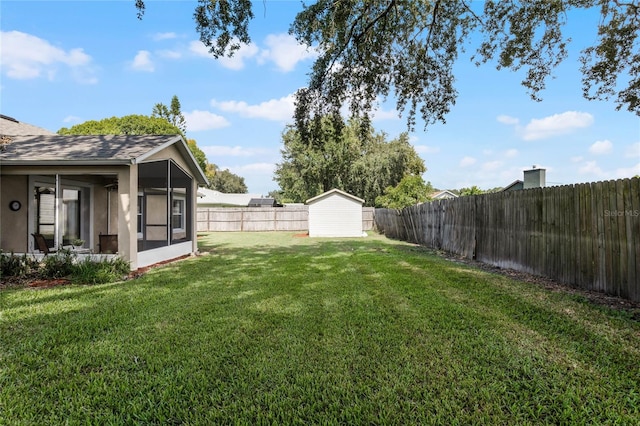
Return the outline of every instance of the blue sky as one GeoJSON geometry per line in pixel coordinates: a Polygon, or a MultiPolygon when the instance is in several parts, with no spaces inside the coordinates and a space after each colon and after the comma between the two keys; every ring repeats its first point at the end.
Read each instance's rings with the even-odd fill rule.
{"type": "MultiPolygon", "coordinates": [[[[232,59],[214,60],[198,40],[192,16],[196,1],[148,1],[143,21],[137,19],[133,1],[1,1],[0,6],[2,37],[0,41],[0,113],[53,131],[86,121],[131,114],[150,114],[155,103],[169,104],[173,95],[178,95],[187,123],[187,137],[195,139],[210,161],[245,178],[250,193],[265,194],[278,187],[272,179],[275,164],[281,160],[281,132],[291,120],[294,92],[304,85],[314,57],[313,52],[301,47],[287,34],[290,23],[300,7],[300,1],[259,1],[254,4],[255,18],[251,25],[252,45],[243,49],[232,59]]],[[[573,40],[569,48],[569,57],[555,72],[555,79],[549,80],[541,102],[533,102],[520,84],[524,74],[497,70],[490,63],[477,69],[463,56],[456,67],[458,99],[445,124],[432,125],[425,132],[420,121],[409,137],[428,168],[423,178],[442,190],[476,185],[484,189],[507,185],[522,177],[522,171],[534,165],[546,168],[547,185],[578,183],[630,177],[640,173],[640,118],[628,111],[616,111],[614,102],[586,101],[582,96],[578,58],[581,48],[595,40],[597,13],[569,14],[568,30],[573,40]]],[[[375,116],[374,127],[394,138],[406,129],[406,119],[397,117],[392,100],[383,104],[375,116]]]]}

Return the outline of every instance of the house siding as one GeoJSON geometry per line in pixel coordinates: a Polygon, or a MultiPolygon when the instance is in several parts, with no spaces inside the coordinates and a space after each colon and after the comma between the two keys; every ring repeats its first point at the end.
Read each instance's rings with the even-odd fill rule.
{"type": "Polygon", "coordinates": [[[28,176],[2,176],[0,187],[0,246],[6,252],[26,252],[28,248],[28,214],[30,207],[28,195],[28,176]],[[22,204],[20,211],[12,211],[9,207],[10,202],[16,200],[22,204]]]}
{"type": "Polygon", "coordinates": [[[362,222],[362,204],[358,201],[339,193],[332,193],[313,201],[309,205],[309,233],[310,237],[360,237],[363,235],[362,222]]]}

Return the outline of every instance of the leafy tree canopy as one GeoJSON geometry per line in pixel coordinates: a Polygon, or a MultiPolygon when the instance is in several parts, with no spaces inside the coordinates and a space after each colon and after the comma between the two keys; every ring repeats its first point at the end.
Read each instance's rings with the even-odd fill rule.
{"type": "Polygon", "coordinates": [[[180,129],[161,118],[141,115],[128,115],[123,117],[113,117],[100,120],[90,120],[80,124],[75,125],[70,128],[61,128],[57,133],[61,135],[175,135],[182,134],[180,129]]]}
{"type": "Polygon", "coordinates": [[[339,188],[365,200],[366,205],[372,206],[378,196],[384,193],[385,188],[396,185],[407,175],[421,175],[426,169],[424,162],[418,155],[410,144],[406,133],[401,134],[398,138],[388,141],[385,133],[375,133],[373,128],[356,120],[351,120],[344,125],[333,117],[325,117],[319,122],[317,131],[301,130],[294,126],[287,126],[283,134],[282,162],[277,164],[274,179],[282,190],[282,199],[294,202],[302,202],[330,189],[339,188]]]}
{"type": "Polygon", "coordinates": [[[180,129],[182,134],[186,133],[186,121],[184,116],[181,111],[181,104],[176,94],[172,97],[170,109],[165,105],[161,103],[157,103],[153,108],[152,113],[152,117],[156,117],[163,118],[171,124],[180,129]]]}
{"type": "Polygon", "coordinates": [[[376,197],[376,207],[395,209],[400,209],[428,201],[430,200],[430,195],[433,191],[433,188],[429,182],[425,183],[421,176],[417,175],[409,175],[404,177],[395,187],[386,187],[384,195],[376,197]]]}
{"type": "MultiPolygon", "coordinates": [[[[61,128],[57,133],[61,135],[180,135],[184,137],[184,135],[178,127],[172,124],[164,118],[139,115],[128,115],[123,117],[113,117],[100,120],[90,120],[80,124],[75,125],[70,128],[61,128]]],[[[189,148],[201,169],[205,171],[207,167],[207,161],[205,153],[197,147],[196,140],[190,139],[186,141],[189,148]]]]}
{"type": "Polygon", "coordinates": [[[219,191],[223,193],[247,193],[248,189],[245,183],[244,178],[234,174],[227,169],[223,170],[219,169],[217,165],[209,163],[206,174],[209,181],[209,187],[207,188],[219,191]]]}
{"type": "MultiPolygon", "coordinates": [[[[317,0],[304,6],[291,25],[290,31],[301,43],[318,48],[319,55],[310,74],[308,87],[297,94],[296,117],[300,127],[329,113],[336,115],[342,105],[348,104],[353,115],[365,117],[378,100],[394,95],[399,112],[405,113],[410,130],[414,127],[417,113],[428,124],[445,119],[457,97],[453,65],[465,48],[474,50],[473,60],[477,64],[496,61],[498,69],[525,70],[524,84],[533,99],[537,100],[554,68],[567,57],[567,45],[570,39],[563,31],[571,10],[596,8],[600,14],[597,37],[581,54],[583,93],[587,99],[615,99],[618,109],[624,107],[640,116],[640,0],[538,0],[518,1],[488,0],[475,4],[468,0],[317,0]]],[[[196,31],[213,56],[233,55],[241,45],[250,43],[249,24],[254,17],[252,0],[200,0],[195,10],[196,31]]],[[[139,19],[144,14],[145,0],[135,0],[139,19]]]]}

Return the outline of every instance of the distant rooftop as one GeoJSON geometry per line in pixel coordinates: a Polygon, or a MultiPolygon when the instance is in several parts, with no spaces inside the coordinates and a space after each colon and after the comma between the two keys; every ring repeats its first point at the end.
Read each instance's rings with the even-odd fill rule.
{"type": "Polygon", "coordinates": [[[20,136],[43,135],[55,135],[55,133],[43,128],[19,121],[15,118],[0,114],[0,135],[5,136],[20,136]]]}

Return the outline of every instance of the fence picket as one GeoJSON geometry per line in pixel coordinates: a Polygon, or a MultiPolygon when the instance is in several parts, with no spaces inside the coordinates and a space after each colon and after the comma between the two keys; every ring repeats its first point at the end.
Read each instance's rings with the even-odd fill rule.
{"type": "Polygon", "coordinates": [[[640,177],[631,179],[532,189],[511,193],[500,193],[431,202],[404,209],[401,217],[384,209],[376,209],[375,226],[391,238],[410,239],[436,249],[441,249],[498,266],[504,266],[549,277],[577,287],[605,292],[640,302],[640,177]],[[400,220],[405,216],[411,220],[400,220]]]}

